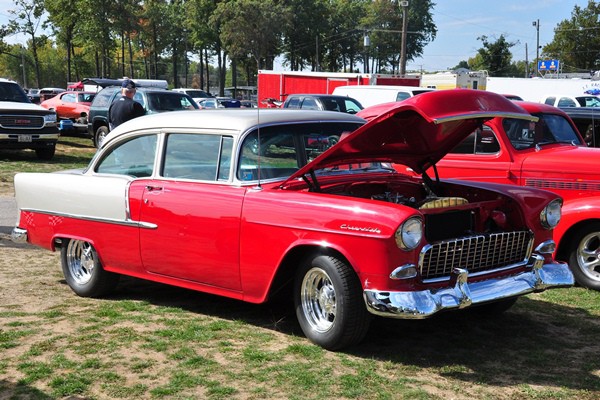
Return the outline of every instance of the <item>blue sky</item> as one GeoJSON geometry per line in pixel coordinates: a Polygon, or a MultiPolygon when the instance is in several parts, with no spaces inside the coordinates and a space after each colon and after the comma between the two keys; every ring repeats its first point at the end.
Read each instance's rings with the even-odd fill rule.
{"type": "MultiPolygon", "coordinates": [[[[530,60],[535,57],[536,29],[531,22],[539,20],[539,40],[541,46],[553,40],[554,29],[561,20],[570,19],[575,4],[586,8],[587,0],[570,1],[558,0],[504,0],[500,1],[476,0],[433,0],[437,3],[433,11],[433,18],[438,29],[437,38],[425,47],[423,56],[407,63],[407,70],[439,71],[454,67],[460,60],[467,60],[475,55],[478,49],[482,47],[482,42],[476,39],[485,34],[492,42],[503,34],[509,42],[519,42],[512,49],[514,60],[525,60],[526,43],[530,60]]],[[[15,8],[12,0],[0,0],[0,25],[8,22],[9,14],[7,10],[15,8]]],[[[18,37],[13,37],[8,40],[12,43],[24,42],[18,37]]]]}
{"type": "Polygon", "coordinates": [[[554,36],[554,30],[559,22],[570,18],[575,5],[586,8],[588,0],[569,1],[559,0],[506,0],[498,1],[464,0],[434,0],[436,4],[433,11],[433,18],[438,30],[436,39],[425,47],[423,57],[407,63],[407,70],[439,71],[454,67],[462,60],[467,60],[475,55],[483,43],[476,38],[485,35],[491,42],[504,35],[508,42],[519,42],[511,48],[514,60],[526,60],[526,47],[531,61],[535,56],[536,39],[537,31],[531,22],[539,20],[539,42],[541,46],[551,42],[554,36]]]}

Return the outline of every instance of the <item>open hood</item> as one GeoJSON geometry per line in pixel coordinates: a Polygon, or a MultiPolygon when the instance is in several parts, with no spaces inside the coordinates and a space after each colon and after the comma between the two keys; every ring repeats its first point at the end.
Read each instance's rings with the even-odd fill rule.
{"type": "Polygon", "coordinates": [[[373,162],[385,162],[405,165],[420,174],[433,165],[485,121],[498,116],[525,119],[535,121],[538,120],[513,102],[498,94],[479,90],[463,89],[435,91],[421,94],[400,102],[389,103],[373,106],[360,111],[357,115],[367,120],[366,124],[359,128],[291,176],[288,180],[293,180],[315,170],[346,164],[373,162]]]}

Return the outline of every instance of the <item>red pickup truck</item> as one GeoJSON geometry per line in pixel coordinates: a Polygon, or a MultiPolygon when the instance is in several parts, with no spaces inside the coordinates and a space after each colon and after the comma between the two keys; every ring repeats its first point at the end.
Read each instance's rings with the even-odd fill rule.
{"type": "Polygon", "coordinates": [[[451,152],[436,164],[439,177],[502,183],[540,188],[555,192],[563,198],[562,218],[554,232],[554,239],[557,244],[556,258],[568,262],[578,283],[591,289],[600,290],[600,149],[587,147],[582,137],[570,118],[561,110],[549,105],[526,102],[515,102],[540,120],[536,123],[507,117],[497,117],[489,121],[470,135],[451,152]]]}

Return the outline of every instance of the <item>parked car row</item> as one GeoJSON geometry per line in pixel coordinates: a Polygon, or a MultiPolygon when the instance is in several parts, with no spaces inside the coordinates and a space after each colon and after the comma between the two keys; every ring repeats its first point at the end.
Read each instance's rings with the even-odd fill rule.
{"type": "MultiPolygon", "coordinates": [[[[174,112],[149,115],[122,123],[105,137],[87,169],[57,173],[22,173],[15,175],[15,193],[19,214],[12,239],[60,252],[65,281],[79,297],[103,297],[117,285],[120,276],[127,275],[255,303],[263,303],[277,294],[294,300],[298,323],[309,340],[333,351],[359,343],[366,336],[373,316],[420,320],[441,312],[475,308],[491,314],[506,311],[524,294],[574,285],[574,277],[567,263],[555,260],[556,240],[568,236],[577,249],[572,255],[576,259],[590,257],[596,237],[587,222],[565,231],[560,225],[573,218],[568,200],[542,187],[568,185],[581,192],[588,181],[554,179],[549,170],[537,177],[523,154],[523,167],[501,162],[520,187],[489,182],[462,181],[442,178],[432,167],[451,161],[443,158],[482,126],[517,134],[513,142],[501,137],[504,147],[486,156],[491,159],[519,151],[527,155],[549,149],[567,156],[572,149],[581,149],[580,157],[592,157],[591,150],[562,142],[570,138],[537,139],[544,125],[562,126],[555,114],[541,118],[502,96],[489,92],[470,90],[428,92],[397,103],[366,109],[356,114],[310,110],[225,110],[174,112]]],[[[460,174],[467,175],[468,162],[458,160],[460,174]]]]}

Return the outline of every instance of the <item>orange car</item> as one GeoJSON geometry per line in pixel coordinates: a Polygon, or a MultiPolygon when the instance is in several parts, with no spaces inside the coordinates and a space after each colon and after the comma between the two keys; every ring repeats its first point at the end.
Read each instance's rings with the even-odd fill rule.
{"type": "Polygon", "coordinates": [[[65,91],[49,99],[42,102],[41,106],[45,108],[56,112],[59,120],[64,119],[68,119],[76,123],[85,124],[87,125],[87,119],[91,102],[96,94],[95,92],[73,91],[65,91]]]}

